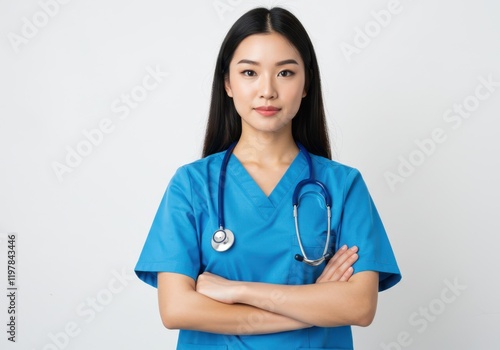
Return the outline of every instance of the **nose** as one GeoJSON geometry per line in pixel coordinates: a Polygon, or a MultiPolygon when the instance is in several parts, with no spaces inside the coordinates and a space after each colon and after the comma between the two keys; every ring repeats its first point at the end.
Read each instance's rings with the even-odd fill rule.
{"type": "Polygon", "coordinates": [[[263,75],[260,80],[259,93],[260,97],[266,99],[275,99],[277,96],[277,91],[276,89],[274,80],[272,76],[268,75],[263,75]]]}

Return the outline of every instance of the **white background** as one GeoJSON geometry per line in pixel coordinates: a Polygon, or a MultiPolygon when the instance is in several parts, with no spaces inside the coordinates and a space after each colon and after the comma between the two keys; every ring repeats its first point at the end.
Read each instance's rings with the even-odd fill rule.
{"type": "MultiPolygon", "coordinates": [[[[17,344],[7,341],[6,327],[0,327],[1,349],[174,349],[177,333],[164,329],[159,319],[155,290],[136,279],[132,272],[164,190],[177,167],[200,157],[215,59],[223,37],[234,21],[249,9],[259,5],[281,5],[295,13],[307,28],[318,54],[335,159],[361,170],[386,226],[403,275],[402,283],[380,294],[378,314],[369,328],[354,328],[356,349],[500,349],[500,307],[497,250],[500,224],[498,219],[499,177],[500,43],[500,4],[495,1],[391,1],[354,1],[127,1],[73,1],[48,9],[49,0],[0,1],[0,286],[6,294],[6,233],[18,232],[18,287],[17,344]],[[110,106],[123,106],[121,96],[133,92],[141,99],[125,118],[110,106]],[[140,88],[150,69],[165,72],[150,91],[140,88]],[[447,110],[466,104],[470,116],[446,122],[447,110]],[[91,145],[83,134],[97,128],[105,122],[109,131],[91,145]],[[428,139],[441,131],[441,143],[427,144],[427,155],[420,151],[416,141],[428,139]],[[88,154],[69,166],[65,158],[78,147],[88,154]],[[381,26],[375,18],[389,9],[394,13],[381,26]],[[390,188],[386,172],[402,177],[390,188]],[[53,169],[56,162],[69,167],[62,175],[53,169]],[[414,163],[413,169],[400,165],[403,158],[414,163]],[[342,51],[342,46],[356,49],[351,54],[342,51]],[[488,90],[481,81],[494,81],[488,90]]],[[[8,299],[0,296],[0,324],[6,325],[8,299]]]]}

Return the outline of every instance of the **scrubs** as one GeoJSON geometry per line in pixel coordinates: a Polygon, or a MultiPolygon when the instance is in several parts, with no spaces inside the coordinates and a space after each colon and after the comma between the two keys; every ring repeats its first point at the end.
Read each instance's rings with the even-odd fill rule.
{"type": "MultiPolygon", "coordinates": [[[[157,287],[157,272],[173,272],[186,275],[196,280],[200,273],[207,271],[228,279],[290,285],[313,284],[324,268],[325,262],[315,268],[293,259],[300,250],[297,240],[293,215],[292,196],[297,183],[309,176],[309,168],[304,155],[299,153],[271,194],[267,197],[233,154],[229,160],[224,191],[224,210],[225,226],[234,232],[236,242],[227,252],[216,252],[211,245],[212,235],[218,227],[218,189],[219,175],[224,152],[219,152],[179,168],[171,180],[164,195],[135,269],[137,276],[149,285],[157,287]]],[[[311,154],[314,178],[324,183],[332,198],[332,211],[330,247],[332,252],[343,245],[359,247],[359,259],[354,265],[354,273],[365,271],[379,271],[379,292],[388,289],[400,281],[401,275],[386,232],[362,177],[356,169],[311,154]]],[[[178,349],[354,349],[350,326],[327,328],[318,327],[263,335],[224,335],[195,331],[179,330],[178,349]]],[[[299,205],[299,225],[302,242],[308,258],[315,259],[321,256],[325,245],[327,222],[325,202],[317,186],[308,185],[302,189],[299,205]]],[[[248,320],[241,328],[249,327],[258,320],[248,320]]]]}

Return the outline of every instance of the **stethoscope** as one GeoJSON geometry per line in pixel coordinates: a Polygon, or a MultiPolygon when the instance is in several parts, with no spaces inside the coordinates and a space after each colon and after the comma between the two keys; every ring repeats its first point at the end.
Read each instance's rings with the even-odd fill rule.
{"type": "MultiPolygon", "coordinates": [[[[302,254],[296,254],[295,259],[308,265],[313,266],[317,266],[332,257],[332,253],[328,251],[331,233],[330,229],[331,219],[331,198],[325,186],[322,182],[313,179],[311,158],[307,150],[300,143],[296,143],[300,150],[304,155],[308,164],[309,172],[309,177],[301,181],[297,184],[292,197],[293,213],[295,224],[295,230],[300,249],[302,254]],[[320,188],[327,210],[327,235],[323,253],[319,258],[313,259],[308,258],[303,247],[298,225],[298,212],[300,192],[305,185],[314,185],[320,188]]],[[[222,162],[219,178],[218,195],[218,223],[219,229],[214,232],[211,244],[214,250],[221,252],[226,251],[232,247],[235,241],[234,232],[225,227],[224,216],[224,191],[227,167],[231,155],[236,144],[236,142],[229,146],[226,152],[222,162]]]]}

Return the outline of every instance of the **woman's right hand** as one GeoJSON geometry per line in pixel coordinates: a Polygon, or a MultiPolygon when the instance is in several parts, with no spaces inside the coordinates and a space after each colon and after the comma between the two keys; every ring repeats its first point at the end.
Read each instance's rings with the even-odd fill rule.
{"type": "Polygon", "coordinates": [[[352,275],[354,270],[353,270],[352,266],[358,258],[358,254],[357,253],[358,249],[355,245],[349,249],[344,244],[328,262],[325,267],[322,273],[315,282],[317,283],[337,281],[348,281],[352,275]]]}

